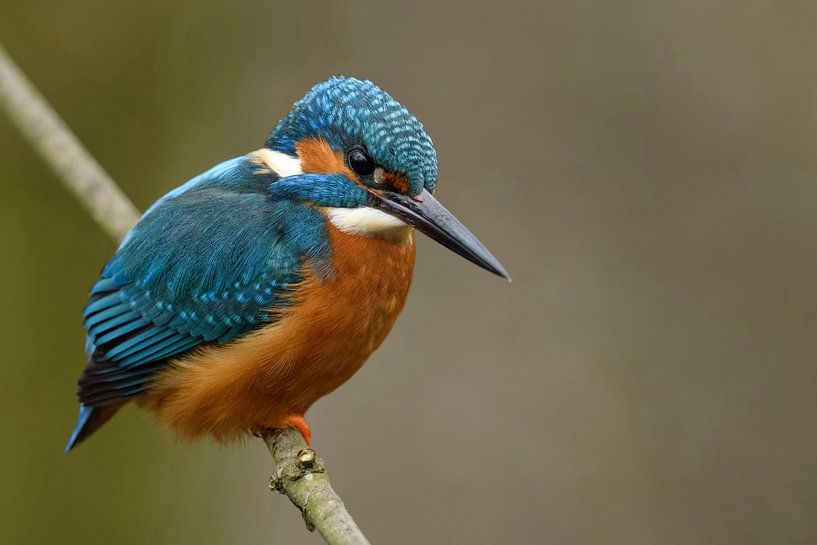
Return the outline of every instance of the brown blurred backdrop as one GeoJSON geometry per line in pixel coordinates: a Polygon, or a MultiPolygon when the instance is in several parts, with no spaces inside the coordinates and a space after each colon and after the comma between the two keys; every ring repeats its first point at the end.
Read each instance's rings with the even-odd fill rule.
{"type": "MultiPolygon", "coordinates": [[[[438,147],[441,169],[439,196],[502,260],[515,278],[508,286],[427,240],[420,240],[417,273],[408,305],[390,338],[356,377],[310,411],[316,446],[329,462],[334,482],[373,543],[566,544],[804,544],[817,542],[817,71],[817,3],[756,0],[473,2],[457,6],[435,2],[216,2],[3,0],[0,6],[0,40],[140,208],[213,163],[259,147],[276,120],[315,82],[338,73],[373,79],[406,105],[426,124],[438,147]]],[[[259,441],[226,451],[209,443],[181,446],[136,409],[128,409],[70,457],[61,451],[75,418],[74,382],[84,363],[80,313],[88,287],[114,247],[5,119],[0,115],[0,302],[0,409],[3,439],[0,451],[0,542],[9,544],[80,543],[224,544],[317,543],[288,502],[265,489],[272,463],[259,441]]]]}

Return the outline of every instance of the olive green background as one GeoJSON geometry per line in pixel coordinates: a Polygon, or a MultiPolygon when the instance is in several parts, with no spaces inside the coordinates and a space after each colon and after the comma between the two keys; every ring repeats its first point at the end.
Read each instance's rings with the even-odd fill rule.
{"type": "MultiPolygon", "coordinates": [[[[316,449],[328,460],[334,483],[374,544],[456,543],[483,544],[805,544],[817,542],[817,70],[817,3],[750,0],[478,2],[218,2],[1,0],[0,40],[141,210],[169,189],[217,162],[259,147],[277,119],[315,82],[338,73],[373,79],[422,119],[437,145],[440,163],[439,197],[495,252],[515,278],[509,285],[425,239],[420,240],[416,275],[408,305],[389,339],[357,376],[310,411],[316,449]]],[[[61,453],[77,412],[73,384],[84,363],[80,313],[88,287],[114,247],[8,121],[0,115],[0,340],[3,350],[0,366],[0,543],[224,544],[321,543],[305,531],[297,510],[265,489],[272,462],[258,440],[236,448],[178,444],[140,411],[129,407],[72,455],[61,453]]]]}

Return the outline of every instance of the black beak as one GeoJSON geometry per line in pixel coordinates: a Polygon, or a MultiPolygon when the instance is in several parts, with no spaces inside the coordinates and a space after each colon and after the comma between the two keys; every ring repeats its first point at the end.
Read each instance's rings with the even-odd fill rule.
{"type": "Polygon", "coordinates": [[[459,220],[425,189],[418,196],[412,197],[394,192],[371,193],[375,196],[375,206],[387,213],[400,219],[414,227],[442,245],[482,268],[510,281],[508,273],[500,263],[459,220]]]}

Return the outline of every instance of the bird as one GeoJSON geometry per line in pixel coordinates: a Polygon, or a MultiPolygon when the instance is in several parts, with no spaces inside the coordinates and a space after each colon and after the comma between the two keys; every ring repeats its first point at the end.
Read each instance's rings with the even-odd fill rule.
{"type": "Polygon", "coordinates": [[[64,451],[70,452],[131,401],[153,413],[157,422],[185,440],[209,436],[224,444],[277,428],[296,428],[310,445],[312,431],[304,415],[314,402],[336,389],[355,373],[387,336],[405,303],[413,273],[416,230],[491,273],[511,280],[503,265],[434,196],[438,171],[436,149],[422,124],[407,109],[371,81],[335,75],[313,86],[275,126],[261,148],[218,164],[157,199],[130,230],[90,288],[83,314],[87,363],[78,381],[79,415],[64,451]]]}

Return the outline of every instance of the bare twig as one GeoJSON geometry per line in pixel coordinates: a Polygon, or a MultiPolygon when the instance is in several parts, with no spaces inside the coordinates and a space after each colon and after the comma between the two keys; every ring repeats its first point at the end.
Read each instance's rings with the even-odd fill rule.
{"type": "MultiPolygon", "coordinates": [[[[120,241],[138,219],[139,215],[134,205],[92,156],[26,77],[0,45],[0,100],[9,117],[51,167],[57,176],[74,194],[99,225],[115,240],[120,241]]],[[[360,545],[369,543],[347,512],[341,499],[331,487],[324,463],[303,441],[299,431],[288,429],[271,431],[263,436],[276,464],[274,476],[269,479],[271,488],[285,494],[299,508],[310,531],[317,529],[328,545],[360,545]]]]}
{"type": "Polygon", "coordinates": [[[270,488],[288,496],[292,503],[298,507],[302,514],[308,529],[317,530],[328,545],[368,545],[369,543],[346,509],[342,500],[332,489],[323,459],[317,457],[315,451],[307,447],[299,431],[291,429],[273,431],[262,436],[277,464],[274,473],[270,480],[270,488]]]}
{"type": "Polygon", "coordinates": [[[137,210],[127,197],[81,143],[16,65],[0,45],[0,100],[10,118],[50,166],[56,175],[76,196],[89,213],[108,234],[117,240],[121,240],[139,217],[137,210]]]}

